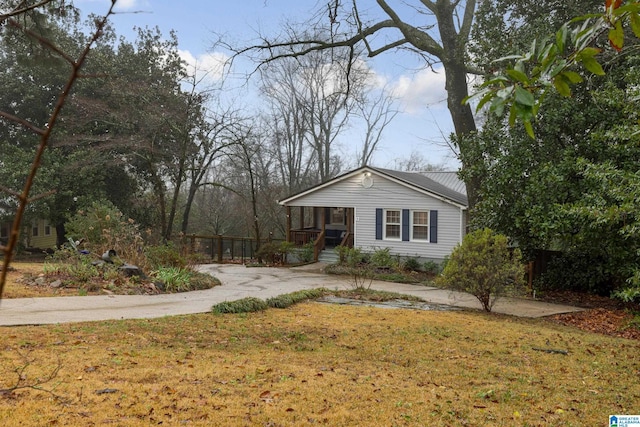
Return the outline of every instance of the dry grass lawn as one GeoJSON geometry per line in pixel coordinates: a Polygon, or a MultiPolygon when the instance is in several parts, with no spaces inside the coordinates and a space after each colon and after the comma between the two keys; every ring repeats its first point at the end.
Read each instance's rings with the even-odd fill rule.
{"type": "Polygon", "coordinates": [[[14,270],[7,272],[7,281],[2,298],[22,298],[39,297],[62,296],[79,295],[79,288],[62,288],[54,289],[48,286],[29,286],[19,281],[26,275],[37,276],[42,273],[45,265],[43,262],[14,262],[10,265],[14,270]]]}
{"type": "Polygon", "coordinates": [[[0,426],[144,426],[153,425],[230,426],[590,426],[606,426],[609,414],[637,413],[640,399],[640,342],[587,333],[539,320],[527,320],[468,312],[432,312],[305,303],[287,309],[237,315],[197,315],[158,319],[4,328],[0,337],[0,389],[45,382],[37,388],[21,388],[0,393],[0,426]],[[535,351],[532,347],[568,350],[568,355],[535,351]]]}

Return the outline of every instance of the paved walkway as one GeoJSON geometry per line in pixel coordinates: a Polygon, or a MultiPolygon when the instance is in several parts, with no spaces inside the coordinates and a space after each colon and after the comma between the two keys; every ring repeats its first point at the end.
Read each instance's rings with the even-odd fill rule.
{"type": "MultiPolygon", "coordinates": [[[[121,319],[150,318],[208,312],[215,303],[235,300],[250,296],[265,299],[299,290],[323,287],[330,289],[350,289],[349,282],[346,278],[322,274],[322,264],[291,268],[248,268],[239,265],[212,264],[199,266],[200,271],[215,275],[223,284],[211,289],[177,294],[80,296],[13,299],[0,300],[0,326],[31,325],[121,319]]],[[[374,281],[371,288],[417,296],[432,304],[442,304],[465,308],[480,309],[480,304],[472,295],[456,293],[432,287],[374,281]]],[[[493,312],[523,317],[541,317],[561,313],[580,311],[580,308],[522,299],[505,298],[498,301],[493,308],[493,312]]]]}

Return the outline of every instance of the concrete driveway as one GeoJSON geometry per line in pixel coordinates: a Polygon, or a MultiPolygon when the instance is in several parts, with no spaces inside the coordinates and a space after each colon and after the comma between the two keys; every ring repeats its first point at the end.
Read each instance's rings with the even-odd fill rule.
{"type": "MultiPolygon", "coordinates": [[[[149,318],[209,312],[214,304],[249,297],[256,297],[264,299],[299,290],[323,287],[331,289],[350,289],[349,279],[323,274],[321,264],[291,268],[247,268],[240,265],[210,264],[200,266],[199,270],[213,275],[221,281],[222,285],[211,289],[177,294],[147,295],[117,295],[6,299],[0,301],[0,326],[31,325],[121,319],[149,318]]],[[[371,287],[375,289],[417,296],[430,303],[449,305],[462,308],[481,309],[479,302],[471,295],[452,292],[431,287],[374,281],[371,287]]],[[[524,317],[541,317],[561,313],[580,311],[580,308],[521,299],[506,298],[498,301],[493,308],[493,312],[524,317]]]]}

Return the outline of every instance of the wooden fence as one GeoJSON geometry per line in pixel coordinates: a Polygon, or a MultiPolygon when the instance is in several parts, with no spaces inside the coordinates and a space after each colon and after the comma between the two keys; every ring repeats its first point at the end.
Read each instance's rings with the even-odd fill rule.
{"type": "MultiPolygon", "coordinates": [[[[184,252],[191,254],[197,254],[211,260],[219,263],[233,261],[239,261],[243,263],[255,259],[256,247],[256,239],[248,237],[240,237],[217,235],[187,235],[182,238],[184,252]]],[[[262,241],[262,244],[275,240],[270,239],[262,241]]]]}

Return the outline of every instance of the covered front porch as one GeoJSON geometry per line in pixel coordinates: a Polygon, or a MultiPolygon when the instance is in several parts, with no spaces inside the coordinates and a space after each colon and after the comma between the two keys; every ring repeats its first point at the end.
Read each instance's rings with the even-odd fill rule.
{"type": "Polygon", "coordinates": [[[353,247],[354,241],[354,209],[345,207],[300,207],[285,206],[287,218],[287,241],[291,242],[298,246],[303,246],[313,242],[314,252],[314,261],[318,261],[319,254],[323,250],[339,246],[353,247]]]}

